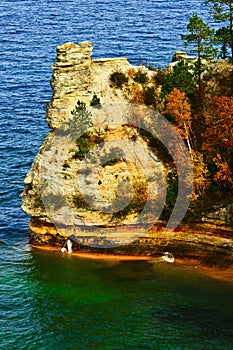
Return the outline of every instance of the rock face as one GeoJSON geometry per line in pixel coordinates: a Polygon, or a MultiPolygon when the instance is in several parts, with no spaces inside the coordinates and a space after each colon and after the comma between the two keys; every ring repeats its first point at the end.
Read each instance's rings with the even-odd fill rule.
{"type": "Polygon", "coordinates": [[[215,222],[219,221],[223,223],[225,223],[231,226],[233,226],[233,204],[229,204],[226,206],[214,206],[210,212],[206,215],[206,219],[209,220],[215,221],[215,222]]]}
{"type": "Polygon", "coordinates": [[[46,119],[51,130],[46,137],[24,182],[24,190],[22,194],[22,210],[31,216],[30,227],[30,240],[32,244],[60,246],[64,245],[67,237],[77,237],[77,230],[80,238],[74,242],[73,248],[85,251],[103,249],[119,254],[157,254],[165,250],[172,250],[178,256],[196,257],[199,253],[204,259],[207,254],[204,248],[214,256],[215,252],[222,258],[225,250],[232,251],[232,241],[227,238],[216,239],[209,234],[203,234],[203,228],[198,228],[199,236],[189,232],[177,232],[168,234],[162,230],[141,231],[144,222],[155,222],[150,213],[157,211],[157,202],[165,204],[161,187],[166,187],[164,179],[168,170],[158,158],[156,152],[151,150],[149,137],[140,132],[141,124],[147,117],[146,111],[139,109],[131,110],[131,123],[127,120],[129,109],[118,109],[118,103],[136,102],[132,97],[132,89],[140,93],[141,85],[132,78],[139,70],[142,78],[146,73],[148,87],[156,73],[144,67],[134,67],[124,58],[91,59],[92,51],[92,42],[83,42],[78,44],[70,43],[57,47],[57,60],[52,67],[53,71],[51,82],[53,96],[47,107],[46,119]],[[88,107],[80,112],[91,116],[93,128],[87,133],[83,131],[76,138],[72,137],[72,124],[70,118],[78,100],[82,101],[88,107]],[[127,84],[120,89],[115,87],[110,80],[110,76],[114,71],[127,77],[127,84]],[[116,248],[107,248],[108,235],[115,238],[118,243],[122,241],[124,246],[118,244],[116,248]],[[90,107],[94,95],[98,96],[102,105],[90,107]],[[119,150],[118,143],[124,146],[124,152],[119,150]],[[150,210],[144,211],[145,203],[150,210]],[[141,159],[135,161],[140,153],[141,159]],[[153,200],[152,192],[157,197],[153,200]],[[130,244],[125,244],[128,238],[130,244]],[[137,221],[139,215],[141,222],[137,221]],[[113,203],[110,207],[109,202],[113,203]]]}
{"type": "Polygon", "coordinates": [[[122,101],[123,95],[118,91],[113,92],[109,88],[109,76],[112,72],[117,71],[126,72],[131,66],[126,58],[106,59],[99,59],[91,60],[92,50],[92,42],[83,42],[78,44],[68,43],[57,47],[57,60],[52,67],[53,69],[53,73],[51,81],[51,86],[53,90],[53,97],[47,108],[47,118],[48,125],[52,128],[58,128],[64,120],[70,117],[70,113],[78,99],[86,103],[89,104],[95,92],[100,98],[102,103],[107,103],[115,101],[122,101]]]}
{"type": "MultiPolygon", "coordinates": [[[[52,244],[62,241],[66,237],[74,234],[74,228],[84,232],[81,240],[88,245],[96,239],[102,243],[107,234],[103,232],[103,228],[109,228],[107,235],[115,235],[117,239],[127,241],[126,232],[123,236],[119,230],[114,234],[114,227],[118,227],[133,223],[135,226],[135,218],[142,210],[148,192],[158,193],[158,185],[164,178],[164,166],[150,150],[147,142],[134,126],[128,124],[127,113],[132,119],[132,112],[127,108],[122,110],[118,103],[123,104],[131,99],[129,84],[123,88],[115,88],[110,80],[110,75],[116,71],[120,77],[127,75],[130,71],[135,73],[139,67],[132,67],[126,58],[106,59],[91,60],[92,46],[91,42],[83,42],[78,44],[70,43],[57,47],[57,60],[53,66],[53,73],[51,81],[53,92],[52,101],[48,104],[46,119],[51,130],[45,139],[25,180],[25,187],[22,196],[22,209],[33,218],[30,223],[31,241],[35,243],[48,242],[52,244]],[[72,124],[70,117],[78,100],[87,105],[81,113],[86,113],[86,120],[91,115],[92,131],[82,135],[73,136],[72,124]],[[94,95],[98,96],[102,106],[89,107],[94,95]],[[143,170],[147,161],[147,175],[150,179],[149,186],[143,170]],[[124,153],[119,148],[119,143],[124,147],[124,153]],[[87,237],[86,233],[95,230],[87,237]],[[141,159],[137,159],[140,153],[141,159]]],[[[127,235],[132,236],[131,229],[127,235]]]]}

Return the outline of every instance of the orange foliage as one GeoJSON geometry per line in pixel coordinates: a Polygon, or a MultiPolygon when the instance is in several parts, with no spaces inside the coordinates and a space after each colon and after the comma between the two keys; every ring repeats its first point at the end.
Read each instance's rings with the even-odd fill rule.
{"type": "Polygon", "coordinates": [[[132,95],[131,102],[134,103],[144,104],[144,91],[140,86],[139,84],[135,84],[132,89],[132,95]]]}
{"type": "Polygon", "coordinates": [[[179,89],[175,88],[167,95],[166,100],[166,106],[165,110],[163,114],[172,116],[175,120],[175,124],[179,131],[182,137],[187,139],[188,138],[190,133],[191,113],[191,108],[185,93],[181,92],[179,89]]]}
{"type": "Polygon", "coordinates": [[[217,183],[218,187],[229,188],[231,188],[233,184],[233,175],[231,170],[229,166],[226,162],[220,163],[218,160],[217,162],[218,170],[215,174],[213,180],[217,183]]]}
{"type": "Polygon", "coordinates": [[[218,153],[222,153],[223,150],[225,154],[228,157],[233,149],[233,97],[222,96],[220,97],[214,97],[210,108],[206,116],[206,120],[207,128],[203,135],[205,139],[203,146],[203,150],[207,151],[207,158],[211,159],[218,153]]]}
{"type": "Polygon", "coordinates": [[[132,78],[135,77],[136,73],[136,72],[135,68],[130,68],[127,73],[128,73],[128,77],[132,78]]]}
{"type": "Polygon", "coordinates": [[[192,150],[192,156],[194,176],[194,185],[193,190],[192,197],[194,200],[201,196],[207,189],[209,187],[210,183],[210,175],[207,166],[204,161],[202,153],[192,150]]]}

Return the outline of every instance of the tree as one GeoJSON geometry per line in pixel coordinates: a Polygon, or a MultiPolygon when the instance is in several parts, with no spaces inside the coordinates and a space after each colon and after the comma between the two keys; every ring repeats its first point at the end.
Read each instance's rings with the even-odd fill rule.
{"type": "Polygon", "coordinates": [[[225,189],[229,192],[232,187],[233,183],[233,174],[228,163],[224,162],[222,162],[218,159],[215,164],[216,164],[217,168],[217,172],[214,175],[213,179],[217,185],[220,189],[225,189]]]}
{"type": "Polygon", "coordinates": [[[112,83],[115,88],[121,89],[123,86],[124,85],[128,83],[128,78],[123,72],[119,71],[117,71],[113,72],[110,76],[110,78],[109,78],[111,83],[112,83]]]}
{"type": "Polygon", "coordinates": [[[220,56],[224,59],[226,59],[227,55],[227,46],[230,42],[230,32],[229,27],[223,27],[219,29],[218,29],[215,34],[218,43],[220,43],[222,45],[220,53],[220,56]]]}
{"type": "Polygon", "coordinates": [[[205,70],[205,66],[202,62],[202,58],[209,59],[214,57],[216,53],[216,48],[215,50],[212,43],[214,36],[214,31],[210,29],[210,27],[200,18],[194,13],[190,18],[187,28],[190,34],[185,35],[181,35],[182,39],[184,42],[185,46],[192,45],[193,49],[189,50],[193,53],[197,54],[197,62],[195,63],[197,79],[198,81],[199,93],[201,89],[201,73],[205,70]]]}
{"type": "Polygon", "coordinates": [[[217,23],[223,22],[222,30],[224,28],[226,32],[230,33],[228,38],[231,49],[231,54],[232,64],[233,62],[233,0],[205,0],[205,3],[207,6],[210,5],[210,12],[212,16],[217,23]]]}
{"type": "Polygon", "coordinates": [[[179,89],[182,92],[187,94],[187,96],[191,96],[194,92],[196,88],[196,81],[194,77],[193,70],[193,66],[189,64],[182,59],[182,60],[175,64],[170,74],[166,75],[165,79],[162,86],[162,95],[166,95],[168,94],[175,88],[179,89]]]}
{"type": "Polygon", "coordinates": [[[101,106],[100,98],[98,97],[96,93],[94,93],[92,99],[90,103],[90,106],[94,106],[95,107],[100,108],[101,106]]]}
{"type": "Polygon", "coordinates": [[[206,116],[206,123],[207,127],[204,136],[205,140],[203,146],[203,150],[205,151],[207,160],[215,159],[216,155],[220,155],[224,162],[230,163],[231,157],[233,150],[233,97],[222,96],[218,97],[217,96],[213,98],[212,103],[206,116]]]}
{"type": "Polygon", "coordinates": [[[202,147],[203,153],[212,177],[212,189],[214,188],[213,185],[217,186],[219,193],[224,195],[224,200],[227,198],[232,198],[233,172],[232,162],[233,158],[233,97],[221,96],[215,96],[213,99],[206,115],[206,129],[203,134],[204,140],[202,147]]]}
{"type": "Polygon", "coordinates": [[[191,122],[191,108],[187,98],[186,94],[182,92],[179,89],[175,88],[167,95],[166,100],[166,107],[164,113],[164,114],[173,118],[174,119],[174,123],[181,135],[186,141],[190,152],[191,154],[191,142],[190,138],[191,122]]]}
{"type": "Polygon", "coordinates": [[[87,131],[88,128],[93,126],[91,115],[91,113],[87,110],[86,105],[83,101],[78,101],[71,113],[73,117],[69,123],[69,131],[71,136],[75,137],[80,136],[87,131]]]}
{"type": "Polygon", "coordinates": [[[192,150],[192,155],[194,178],[192,197],[193,200],[200,198],[198,197],[203,197],[204,194],[209,187],[210,183],[208,167],[204,161],[204,158],[202,153],[197,151],[192,150]]]}

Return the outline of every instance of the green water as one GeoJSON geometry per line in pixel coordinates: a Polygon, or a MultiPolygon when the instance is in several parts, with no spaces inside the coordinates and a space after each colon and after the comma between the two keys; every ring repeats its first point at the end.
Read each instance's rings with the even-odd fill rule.
{"type": "Polygon", "coordinates": [[[0,337],[0,349],[62,349],[169,349],[233,349],[233,284],[220,281],[203,275],[195,269],[187,271],[180,267],[172,264],[135,261],[109,262],[102,262],[53,253],[33,251],[27,246],[7,247],[2,248],[0,277],[1,287],[0,300],[1,304],[0,337]]]}

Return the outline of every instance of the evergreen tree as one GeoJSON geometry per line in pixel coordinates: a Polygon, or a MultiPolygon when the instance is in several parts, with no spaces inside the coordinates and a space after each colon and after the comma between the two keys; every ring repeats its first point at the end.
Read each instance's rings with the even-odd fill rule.
{"type": "Polygon", "coordinates": [[[224,28],[225,32],[228,32],[228,38],[227,40],[231,48],[231,54],[232,64],[233,62],[233,0],[205,0],[205,4],[210,6],[210,12],[212,16],[217,23],[223,23],[222,29],[224,28]]]}
{"type": "Polygon", "coordinates": [[[202,58],[209,59],[215,57],[216,51],[213,46],[212,41],[213,43],[214,32],[202,19],[197,16],[197,14],[193,14],[190,18],[187,28],[190,34],[180,36],[184,42],[185,46],[192,46],[191,52],[197,54],[197,61],[195,64],[195,74],[197,78],[199,89],[199,93],[201,89],[201,73],[205,70],[205,66],[202,62],[202,58]]]}
{"type": "Polygon", "coordinates": [[[182,59],[175,65],[174,66],[171,72],[171,73],[166,76],[162,86],[162,95],[165,96],[168,94],[175,88],[179,89],[180,91],[184,93],[189,97],[194,93],[196,86],[196,81],[194,77],[193,70],[193,66],[189,64],[182,59]]]}
{"type": "Polygon", "coordinates": [[[86,105],[83,101],[78,101],[71,113],[73,116],[69,124],[69,129],[70,135],[75,137],[80,135],[80,136],[86,132],[88,128],[93,126],[91,115],[91,113],[87,110],[86,105]]]}
{"type": "Polygon", "coordinates": [[[229,27],[223,27],[219,29],[218,29],[215,34],[217,42],[221,44],[222,46],[221,45],[220,57],[222,57],[224,59],[228,58],[227,57],[227,46],[229,45],[230,41],[230,34],[229,27]]]}
{"type": "Polygon", "coordinates": [[[98,97],[96,93],[95,92],[91,101],[90,106],[91,106],[95,107],[100,108],[101,106],[100,98],[98,97]]]}

